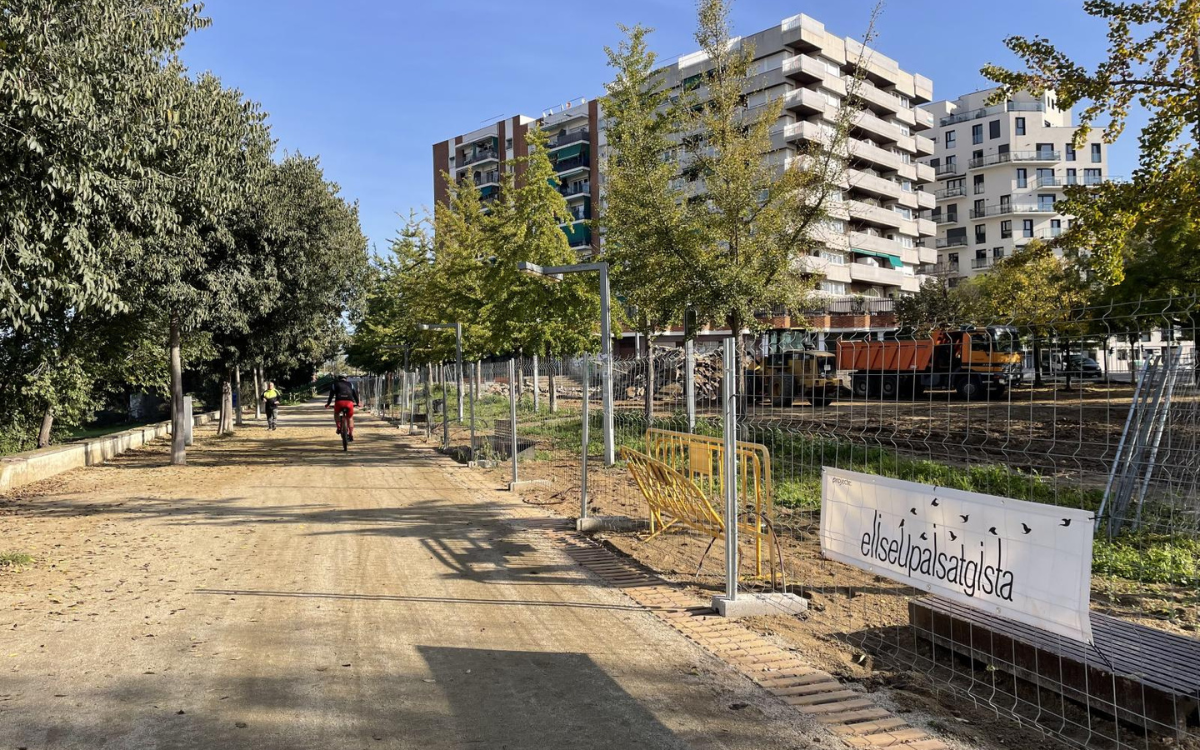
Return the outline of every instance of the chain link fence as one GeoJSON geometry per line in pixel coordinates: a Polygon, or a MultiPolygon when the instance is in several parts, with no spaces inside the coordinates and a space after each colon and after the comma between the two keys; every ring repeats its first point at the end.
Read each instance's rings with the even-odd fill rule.
{"type": "MultiPolygon", "coordinates": [[[[768,448],[777,560],[791,589],[808,600],[808,614],[752,623],[804,652],[817,667],[877,690],[900,686],[951,713],[972,705],[980,716],[1004,717],[988,730],[1017,743],[1044,736],[1086,748],[1200,748],[1200,494],[1200,365],[1196,354],[1197,300],[1177,300],[1072,310],[1034,320],[946,322],[928,332],[900,332],[869,310],[848,309],[836,319],[809,319],[810,329],[748,337],[737,382],[738,439],[768,448]],[[1095,519],[1092,595],[1093,627],[1108,640],[1087,647],[996,618],[938,608],[937,601],[875,574],[821,557],[821,474],[828,467],[1088,511],[1095,519]]],[[[391,374],[373,382],[385,415],[423,430],[430,441],[520,487],[522,499],[570,517],[587,515],[646,521],[652,511],[620,454],[622,448],[648,453],[648,429],[721,438],[723,428],[721,342],[714,338],[686,347],[662,347],[612,360],[614,465],[605,466],[601,362],[587,353],[559,359],[507,358],[465,365],[466,415],[457,421],[454,367],[391,374]],[[437,404],[444,393],[452,406],[448,418],[437,404]]],[[[725,575],[723,555],[706,554],[713,540],[691,529],[649,532],[607,532],[609,542],[674,580],[708,594],[721,591],[725,575]]],[[[750,539],[743,539],[738,573],[746,590],[768,589],[772,582],[755,574],[750,539]]]]}

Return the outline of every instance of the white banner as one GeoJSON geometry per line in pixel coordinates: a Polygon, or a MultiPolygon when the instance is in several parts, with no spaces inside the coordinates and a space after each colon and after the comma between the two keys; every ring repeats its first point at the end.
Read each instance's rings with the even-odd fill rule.
{"type": "Polygon", "coordinates": [[[825,467],[823,473],[821,541],[824,556],[972,607],[1091,644],[1089,606],[1094,517],[1089,512],[944,488],[825,467]]]}

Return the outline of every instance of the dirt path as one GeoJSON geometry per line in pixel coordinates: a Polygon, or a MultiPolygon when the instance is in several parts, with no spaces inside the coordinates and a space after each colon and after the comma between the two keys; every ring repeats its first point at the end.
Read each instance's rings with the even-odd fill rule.
{"type": "Polygon", "coordinates": [[[230,440],[203,434],[185,468],[169,468],[164,445],[129,455],[105,467],[78,471],[0,501],[0,549],[27,551],[38,559],[33,569],[0,573],[0,748],[542,748],[805,748],[828,743],[783,706],[570,562],[543,532],[519,522],[520,503],[505,493],[480,492],[466,470],[405,441],[380,422],[364,417],[350,454],[342,454],[326,413],[312,405],[286,410],[276,433],[250,425],[230,440]]]}

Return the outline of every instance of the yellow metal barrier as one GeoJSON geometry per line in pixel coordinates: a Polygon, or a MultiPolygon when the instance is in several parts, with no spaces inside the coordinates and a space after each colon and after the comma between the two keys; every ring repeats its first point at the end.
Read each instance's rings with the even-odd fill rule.
{"type": "MultiPolygon", "coordinates": [[[[650,530],[652,538],[678,522],[715,539],[724,534],[723,502],[725,482],[724,471],[724,442],[719,438],[652,429],[646,435],[646,455],[622,447],[621,455],[650,507],[650,530]]],[[[763,541],[767,540],[772,573],[774,569],[773,505],[770,456],[767,448],[759,444],[739,442],[737,446],[738,458],[738,474],[736,478],[739,512],[739,527],[752,537],[755,545],[755,575],[762,576],[763,541]]]]}

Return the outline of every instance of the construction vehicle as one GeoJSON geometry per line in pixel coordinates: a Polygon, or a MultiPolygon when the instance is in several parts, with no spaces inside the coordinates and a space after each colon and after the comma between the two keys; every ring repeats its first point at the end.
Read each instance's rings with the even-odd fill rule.
{"type": "Polygon", "coordinates": [[[751,397],[769,400],[772,405],[788,407],[792,406],[796,398],[806,398],[813,406],[822,406],[837,398],[850,396],[849,390],[843,387],[836,371],[836,358],[833,353],[813,350],[784,349],[775,352],[752,364],[746,369],[746,390],[751,397]]]}
{"type": "Polygon", "coordinates": [[[991,326],[984,328],[967,327],[956,331],[936,330],[927,338],[892,340],[841,341],[837,347],[837,369],[851,372],[851,389],[856,398],[881,397],[886,399],[919,398],[928,390],[952,390],[966,399],[983,399],[1003,396],[1008,388],[1021,382],[1023,374],[1018,332],[1009,326],[991,326]]]}

